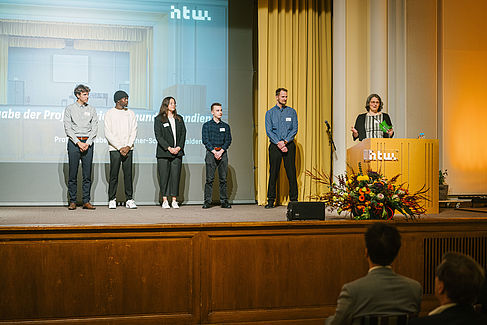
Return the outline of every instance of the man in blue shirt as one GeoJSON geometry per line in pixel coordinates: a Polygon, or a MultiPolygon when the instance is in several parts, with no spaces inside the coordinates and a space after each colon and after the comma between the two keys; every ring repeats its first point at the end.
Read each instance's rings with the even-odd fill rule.
{"type": "Polygon", "coordinates": [[[213,182],[214,180],[215,170],[218,169],[219,180],[220,200],[222,208],[231,208],[231,206],[228,202],[227,187],[227,176],[228,158],[227,151],[232,139],[229,125],[221,120],[222,114],[222,105],[219,103],[213,103],[211,106],[212,119],[204,124],[202,128],[202,141],[206,149],[205,163],[206,167],[206,180],[204,192],[204,204],[202,208],[206,209],[211,207],[213,182]]]}
{"type": "Polygon", "coordinates": [[[293,108],[286,106],[287,100],[287,89],[279,87],[276,91],[276,105],[266,112],[265,119],[265,126],[267,135],[270,140],[269,151],[270,173],[267,196],[268,202],[265,208],[273,208],[276,197],[276,184],[282,159],[284,161],[284,165],[289,183],[289,196],[291,201],[297,201],[298,197],[298,193],[295,162],[296,149],[294,138],[298,130],[298,123],[296,111],[293,108]]]}

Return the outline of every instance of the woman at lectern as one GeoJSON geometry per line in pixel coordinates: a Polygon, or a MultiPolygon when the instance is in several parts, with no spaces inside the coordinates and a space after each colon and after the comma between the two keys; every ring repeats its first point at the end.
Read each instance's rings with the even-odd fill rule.
{"type": "Polygon", "coordinates": [[[367,98],[365,107],[368,113],[359,114],[356,120],[355,125],[351,130],[354,141],[358,138],[361,141],[367,138],[392,138],[394,134],[390,117],[387,113],[382,113],[383,103],[379,95],[375,94],[370,94],[367,98]]]}

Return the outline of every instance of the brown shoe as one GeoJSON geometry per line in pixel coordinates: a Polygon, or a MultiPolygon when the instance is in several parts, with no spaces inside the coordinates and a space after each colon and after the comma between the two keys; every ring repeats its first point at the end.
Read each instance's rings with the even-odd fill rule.
{"type": "Polygon", "coordinates": [[[83,204],[83,209],[95,210],[96,208],[92,205],[90,205],[92,204],[88,202],[83,204]]]}
{"type": "Polygon", "coordinates": [[[68,207],[68,210],[75,210],[77,207],[75,202],[71,202],[68,207]]]}

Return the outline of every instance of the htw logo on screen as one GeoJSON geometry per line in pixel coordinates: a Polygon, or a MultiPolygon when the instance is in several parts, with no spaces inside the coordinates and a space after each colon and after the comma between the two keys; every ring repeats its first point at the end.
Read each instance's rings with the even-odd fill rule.
{"type": "MultiPolygon", "coordinates": [[[[185,6],[183,6],[182,13],[182,15],[183,19],[188,20],[192,19],[194,20],[201,21],[206,20],[211,21],[211,17],[209,15],[207,10],[194,10],[196,9],[191,10],[189,9],[185,6]]],[[[171,19],[181,19],[181,10],[174,7],[176,6],[172,5],[171,6],[171,16],[170,14],[171,19]]]]}

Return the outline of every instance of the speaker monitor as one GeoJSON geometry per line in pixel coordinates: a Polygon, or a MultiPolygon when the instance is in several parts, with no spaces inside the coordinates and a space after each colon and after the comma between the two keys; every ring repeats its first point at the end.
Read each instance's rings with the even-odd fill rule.
{"type": "Polygon", "coordinates": [[[287,209],[287,217],[288,221],[299,220],[325,220],[325,202],[289,202],[287,209]]]}

